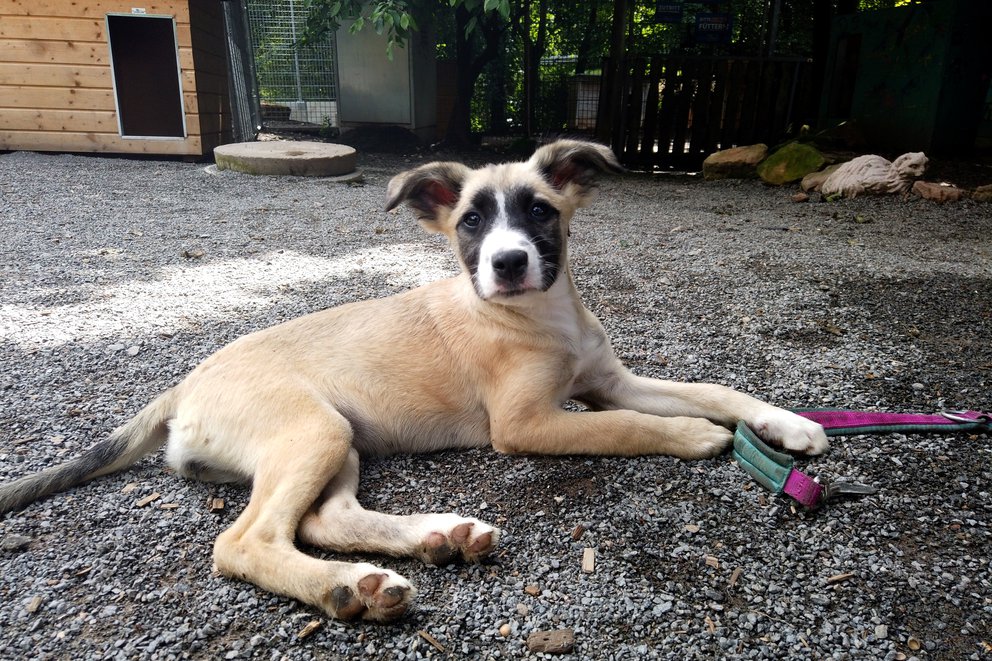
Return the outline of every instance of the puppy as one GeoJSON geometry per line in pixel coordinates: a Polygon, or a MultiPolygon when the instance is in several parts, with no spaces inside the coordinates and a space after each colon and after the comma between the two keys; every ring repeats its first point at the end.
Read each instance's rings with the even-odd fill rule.
{"type": "Polygon", "coordinates": [[[685,458],[710,457],[723,451],[732,440],[731,427],[742,419],[766,439],[797,452],[820,453],[828,444],[820,425],[722,386],[665,382],[633,375],[618,361],[601,324],[582,304],[569,271],[567,238],[573,213],[590,202],[597,174],[622,170],[611,151],[598,143],[564,140],[542,147],[527,161],[472,169],[454,162],[435,162],[401,174],[389,182],[387,210],[406,202],[426,230],[446,235],[461,265],[460,275],[394,296],[325,310],[242,337],[208,358],[178,385],[161,395],[104,440],[71,461],[0,487],[0,514],[42,497],[125,467],[167,443],[167,460],[182,475],[200,480],[251,482],[253,491],[245,511],[215,540],[214,561],[220,573],[308,603],[337,618],[395,619],[407,609],[415,590],[402,576],[371,564],[320,560],[298,550],[294,540],[337,551],[414,556],[435,564],[483,558],[498,544],[499,530],[481,521],[449,513],[394,516],[363,509],[356,500],[360,456],[489,446],[505,453],[621,455],[667,454],[685,458]],[[561,405],[571,399],[591,410],[569,413],[561,405]]]}

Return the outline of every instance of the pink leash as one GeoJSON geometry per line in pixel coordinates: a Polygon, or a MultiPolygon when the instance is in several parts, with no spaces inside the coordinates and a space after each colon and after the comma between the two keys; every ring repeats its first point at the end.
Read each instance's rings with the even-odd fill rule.
{"type": "MultiPolygon", "coordinates": [[[[794,468],[794,458],[770,447],[741,420],[735,433],[733,455],[739,465],[764,486],[775,493],[786,493],[808,508],[815,508],[831,498],[842,495],[867,495],[878,491],[873,487],[841,480],[821,482],[794,468]]],[[[822,425],[827,436],[855,435],[881,433],[992,432],[992,418],[989,414],[975,411],[949,411],[931,415],[810,409],[794,411],[799,415],[822,425]]]]}

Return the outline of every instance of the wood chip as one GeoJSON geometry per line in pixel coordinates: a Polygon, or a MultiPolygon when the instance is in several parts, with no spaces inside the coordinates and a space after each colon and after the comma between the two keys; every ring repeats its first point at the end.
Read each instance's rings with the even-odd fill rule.
{"type": "Polygon", "coordinates": [[[595,570],[595,549],[588,547],[583,549],[583,553],[581,567],[582,572],[587,573],[593,573],[595,570]]]}
{"type": "Polygon", "coordinates": [[[312,620],[305,625],[297,634],[297,639],[302,640],[312,635],[321,628],[322,624],[321,620],[312,620]]]}
{"type": "Polygon", "coordinates": [[[711,555],[707,555],[705,559],[705,563],[706,565],[715,569],[719,569],[720,565],[719,561],[716,557],[711,555]]]}
{"type": "Polygon", "coordinates": [[[579,524],[572,530],[571,537],[572,541],[579,541],[584,534],[586,530],[585,526],[579,524]]]}
{"type": "Polygon", "coordinates": [[[826,582],[828,585],[832,585],[846,581],[854,577],[853,573],[847,572],[849,573],[842,573],[834,575],[828,578],[826,582]]]}
{"type": "Polygon", "coordinates": [[[700,526],[699,526],[695,524],[688,524],[684,526],[685,530],[693,534],[698,533],[700,530],[700,526]]]}
{"type": "Polygon", "coordinates": [[[34,613],[38,611],[42,603],[42,596],[34,596],[24,609],[29,613],[34,613]]]}
{"type": "Polygon", "coordinates": [[[704,619],[706,625],[708,630],[711,634],[715,633],[716,627],[714,621],[707,615],[704,619]]]}
{"type": "Polygon", "coordinates": [[[439,651],[443,653],[447,652],[446,648],[435,638],[431,634],[424,630],[419,630],[418,635],[427,642],[439,651]]]}
{"type": "Polygon", "coordinates": [[[208,501],[208,508],[211,513],[219,513],[225,511],[225,502],[223,498],[210,498],[208,501]]]}
{"type": "Polygon", "coordinates": [[[535,597],[541,594],[541,589],[538,585],[534,584],[530,584],[524,587],[524,592],[528,594],[535,597]]]}
{"type": "Polygon", "coordinates": [[[174,503],[165,503],[161,505],[160,504],[160,509],[167,510],[173,510],[178,508],[180,504],[174,503]]]}
{"type": "Polygon", "coordinates": [[[733,571],[730,577],[729,582],[729,586],[733,587],[739,579],[743,571],[741,567],[736,567],[733,571]]]}
{"type": "Polygon", "coordinates": [[[121,494],[127,494],[133,492],[137,488],[138,484],[133,482],[125,485],[121,490],[121,494]]]}
{"type": "Polygon", "coordinates": [[[527,639],[527,644],[528,650],[535,653],[562,654],[571,652],[574,646],[574,631],[570,628],[550,631],[537,631],[530,634],[527,639]]]}
{"type": "Polygon", "coordinates": [[[159,498],[160,498],[160,494],[157,492],[155,492],[135,502],[135,507],[145,507],[159,498]]]}

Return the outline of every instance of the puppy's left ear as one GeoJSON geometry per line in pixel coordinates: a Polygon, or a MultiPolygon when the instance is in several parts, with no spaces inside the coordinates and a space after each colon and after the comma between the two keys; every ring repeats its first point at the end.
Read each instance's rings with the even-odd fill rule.
{"type": "Polygon", "coordinates": [[[428,230],[439,231],[442,218],[457,204],[464,182],[471,170],[466,166],[453,162],[434,162],[397,175],[390,180],[387,190],[387,200],[385,210],[389,211],[406,201],[418,219],[428,230]]]}
{"type": "Polygon", "coordinates": [[[560,140],[537,149],[529,161],[553,188],[567,195],[574,195],[581,198],[592,192],[598,175],[604,172],[620,173],[624,171],[613,152],[607,146],[594,142],[575,140],[560,140]],[[570,191],[566,190],[569,186],[574,188],[570,191]]]}

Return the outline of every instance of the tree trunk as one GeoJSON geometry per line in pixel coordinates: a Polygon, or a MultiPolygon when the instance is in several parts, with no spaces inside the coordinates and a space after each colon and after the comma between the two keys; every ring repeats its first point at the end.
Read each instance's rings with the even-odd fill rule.
{"type": "Polygon", "coordinates": [[[616,118],[620,117],[622,97],[622,86],[621,71],[626,54],[625,43],[628,0],[614,0],[614,12],[612,24],[609,59],[604,68],[596,130],[596,138],[605,144],[614,145],[614,138],[619,142],[619,133],[616,118]]]}
{"type": "Polygon", "coordinates": [[[485,66],[496,58],[502,28],[498,23],[498,19],[479,19],[478,28],[467,38],[465,34],[465,29],[471,17],[471,13],[460,4],[455,10],[456,26],[456,95],[443,143],[452,147],[463,147],[471,145],[471,103],[475,85],[485,66]],[[474,42],[478,39],[480,34],[485,42],[480,53],[475,54],[474,42]]]}
{"type": "Polygon", "coordinates": [[[532,25],[531,5],[529,1],[524,3],[522,15],[516,24],[516,28],[523,44],[524,58],[523,66],[524,80],[523,92],[524,96],[524,127],[525,135],[530,137],[535,133],[536,105],[536,99],[540,83],[540,62],[547,48],[547,26],[548,0],[540,0],[538,8],[538,24],[536,40],[531,37],[532,25]]]}
{"type": "MultiPolygon", "coordinates": [[[[822,99],[826,91],[824,87],[826,73],[827,59],[829,55],[829,42],[832,14],[831,0],[814,0],[813,9],[812,79],[812,87],[816,99],[822,99]]],[[[815,108],[816,113],[819,114],[819,108],[815,108]]]]}
{"type": "Polygon", "coordinates": [[[576,64],[576,74],[584,74],[589,67],[589,51],[591,47],[591,38],[597,29],[598,10],[599,0],[590,0],[589,5],[588,24],[579,46],[576,64]]]}

